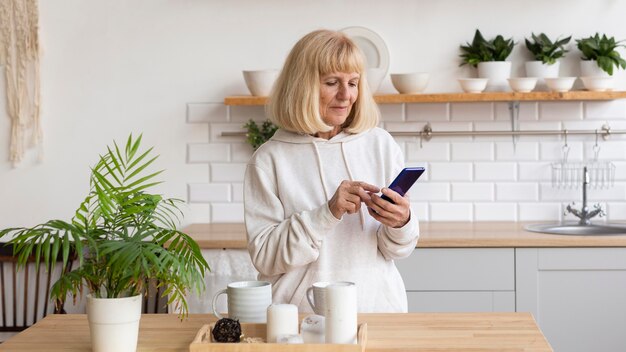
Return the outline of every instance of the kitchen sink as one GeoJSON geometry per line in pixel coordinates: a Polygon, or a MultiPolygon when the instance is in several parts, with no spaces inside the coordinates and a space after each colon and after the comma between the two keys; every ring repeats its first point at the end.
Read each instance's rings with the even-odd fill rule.
{"type": "Polygon", "coordinates": [[[527,231],[551,234],[568,235],[626,235],[626,224],[597,224],[581,225],[575,222],[573,223],[543,224],[536,224],[526,225],[525,228],[527,231]]]}

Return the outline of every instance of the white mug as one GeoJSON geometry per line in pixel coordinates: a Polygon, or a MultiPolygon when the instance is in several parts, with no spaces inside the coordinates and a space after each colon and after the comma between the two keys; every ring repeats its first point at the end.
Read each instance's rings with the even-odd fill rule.
{"type": "Polygon", "coordinates": [[[330,283],[328,282],[317,282],[307,289],[306,293],[306,297],[315,314],[323,316],[324,314],[325,304],[324,291],[325,287],[330,283]]]}
{"type": "Polygon", "coordinates": [[[347,344],[357,344],[357,294],[356,285],[351,282],[335,282],[328,284],[325,288],[325,309],[324,313],[325,319],[325,335],[326,343],[347,344]]]}
{"type": "Polygon", "coordinates": [[[259,323],[267,323],[267,307],[272,304],[272,298],[271,283],[264,281],[241,281],[239,282],[233,282],[227,285],[227,288],[216,293],[213,297],[212,304],[213,314],[219,319],[224,318],[217,312],[216,305],[218,297],[223,294],[227,295],[228,314],[230,318],[239,320],[240,322],[259,323]]]}

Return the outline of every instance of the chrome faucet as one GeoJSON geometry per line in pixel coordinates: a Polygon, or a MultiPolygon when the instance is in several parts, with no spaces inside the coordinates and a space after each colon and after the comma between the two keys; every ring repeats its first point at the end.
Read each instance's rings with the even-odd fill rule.
{"type": "Polygon", "coordinates": [[[590,219],[596,216],[602,217],[606,215],[600,204],[594,204],[594,210],[590,211],[587,206],[587,186],[589,183],[589,176],[586,165],[583,169],[583,181],[582,190],[583,194],[582,203],[582,209],[579,210],[574,208],[575,202],[567,206],[564,215],[570,213],[579,218],[579,225],[591,225],[590,219]]]}

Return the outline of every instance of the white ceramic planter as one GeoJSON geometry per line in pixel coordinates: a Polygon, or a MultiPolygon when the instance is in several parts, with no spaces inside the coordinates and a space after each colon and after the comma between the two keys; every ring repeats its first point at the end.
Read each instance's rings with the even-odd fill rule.
{"type": "Polygon", "coordinates": [[[135,352],[137,348],[137,344],[142,302],[141,295],[131,297],[110,299],[104,298],[93,298],[90,294],[87,297],[87,312],[90,330],[93,352],[135,352]]]}
{"type": "Polygon", "coordinates": [[[585,61],[580,61],[581,77],[610,77],[610,75],[606,72],[600,68],[595,60],[583,60],[585,61]]]}
{"type": "Polygon", "coordinates": [[[478,78],[487,78],[488,80],[486,91],[508,91],[510,88],[507,80],[511,75],[511,62],[501,61],[493,61],[489,62],[482,62],[478,64],[478,78]]]}
{"type": "Polygon", "coordinates": [[[547,78],[555,78],[559,77],[560,62],[558,61],[551,65],[545,64],[541,61],[529,61],[525,63],[526,77],[538,77],[536,88],[539,91],[547,91],[548,89],[544,79],[547,78]]]}
{"type": "Polygon", "coordinates": [[[525,63],[526,75],[527,77],[548,78],[555,78],[559,76],[560,61],[558,61],[551,65],[545,64],[541,61],[529,61],[525,63]]]}

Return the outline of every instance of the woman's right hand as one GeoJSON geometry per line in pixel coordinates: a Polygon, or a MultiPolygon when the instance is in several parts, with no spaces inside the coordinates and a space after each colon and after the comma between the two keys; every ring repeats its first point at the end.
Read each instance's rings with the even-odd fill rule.
{"type": "Polygon", "coordinates": [[[381,192],[379,188],[373,185],[359,181],[353,181],[343,180],[328,204],[331,212],[335,218],[340,219],[345,213],[352,214],[357,213],[360,209],[362,202],[370,199],[370,193],[376,193],[381,192]]]}

